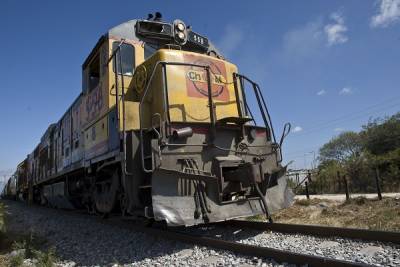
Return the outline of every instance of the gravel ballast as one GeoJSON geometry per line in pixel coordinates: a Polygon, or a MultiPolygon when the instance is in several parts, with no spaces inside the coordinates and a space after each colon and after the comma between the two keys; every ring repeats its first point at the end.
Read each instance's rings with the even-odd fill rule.
{"type": "MultiPolygon", "coordinates": [[[[11,201],[5,202],[7,214],[7,231],[13,233],[32,233],[47,240],[49,246],[54,248],[62,266],[243,266],[295,266],[287,264],[280,264],[264,258],[248,257],[229,252],[167,240],[147,235],[143,233],[109,224],[102,223],[100,219],[94,216],[82,215],[75,212],[62,211],[38,206],[29,207],[23,203],[11,201]]],[[[325,256],[357,262],[362,262],[379,266],[400,266],[400,247],[395,245],[372,242],[366,242],[343,239],[326,238],[298,235],[291,235],[272,232],[265,232],[227,227],[215,226],[184,230],[193,233],[210,236],[228,240],[232,240],[251,245],[256,245],[281,249],[321,256],[325,256]]]]}
{"type": "Polygon", "coordinates": [[[218,237],[225,240],[236,241],[245,244],[272,248],[299,253],[327,257],[354,262],[363,263],[378,266],[400,266],[400,246],[395,244],[378,242],[371,242],[359,240],[346,239],[338,237],[325,238],[298,234],[285,234],[277,232],[265,232],[248,229],[243,229],[228,227],[209,226],[195,229],[189,230],[192,234],[205,235],[211,237],[218,237]]]}

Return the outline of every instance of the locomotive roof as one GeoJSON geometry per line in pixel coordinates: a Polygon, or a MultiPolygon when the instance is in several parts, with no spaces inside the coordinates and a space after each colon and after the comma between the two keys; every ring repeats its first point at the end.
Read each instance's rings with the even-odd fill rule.
{"type": "MultiPolygon", "coordinates": [[[[109,37],[119,39],[125,39],[139,42],[140,41],[145,41],[145,39],[137,35],[135,30],[135,26],[138,20],[134,19],[135,20],[130,20],[120,24],[110,29],[104,34],[100,37],[95,46],[85,60],[82,66],[83,70],[87,66],[94,55],[103,42],[109,38],[109,37]]],[[[210,40],[209,43],[209,47],[207,52],[213,51],[220,55],[222,55],[210,40]]]]}
{"type": "Polygon", "coordinates": [[[121,39],[127,39],[132,40],[139,41],[139,39],[136,35],[135,30],[135,25],[137,20],[131,20],[126,22],[125,22],[114,27],[109,30],[104,34],[100,37],[95,46],[90,53],[84,62],[82,66],[83,69],[88,65],[91,59],[97,51],[99,47],[103,42],[105,40],[109,38],[109,36],[110,36],[121,39]]]}

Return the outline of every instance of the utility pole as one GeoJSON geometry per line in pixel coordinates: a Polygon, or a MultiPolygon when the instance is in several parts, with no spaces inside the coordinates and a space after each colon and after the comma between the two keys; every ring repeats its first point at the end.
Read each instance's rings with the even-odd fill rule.
{"type": "Polygon", "coordinates": [[[313,160],[311,164],[311,168],[314,169],[316,168],[316,155],[315,151],[312,151],[308,153],[313,154],[313,160]]]}
{"type": "Polygon", "coordinates": [[[307,159],[306,158],[307,154],[306,152],[303,156],[304,160],[304,164],[303,169],[307,169],[307,159]]]}
{"type": "Polygon", "coordinates": [[[309,200],[310,199],[308,186],[308,182],[306,180],[305,184],[306,194],[307,199],[309,200]]]}
{"type": "Polygon", "coordinates": [[[341,180],[340,171],[337,171],[337,175],[338,187],[338,193],[341,193],[342,189],[342,184],[341,180]]]}
{"type": "Polygon", "coordinates": [[[347,202],[350,198],[349,190],[348,185],[347,178],[346,180],[346,175],[343,175],[343,180],[345,187],[346,196],[346,200],[347,202]]]}
{"type": "Polygon", "coordinates": [[[382,200],[381,189],[379,179],[380,181],[380,176],[378,167],[376,167],[375,170],[375,175],[376,185],[378,197],[379,200],[382,200]]]}

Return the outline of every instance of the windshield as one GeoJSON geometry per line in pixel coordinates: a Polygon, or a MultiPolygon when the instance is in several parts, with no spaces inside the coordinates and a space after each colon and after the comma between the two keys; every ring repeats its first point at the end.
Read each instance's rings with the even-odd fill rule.
{"type": "MultiPolygon", "coordinates": [[[[118,75],[119,74],[124,74],[122,75],[132,76],[134,71],[134,60],[135,62],[134,47],[131,45],[126,43],[122,43],[121,46],[120,50],[121,56],[121,62],[119,62],[119,57],[117,60],[117,65],[116,63],[118,75]],[[122,72],[121,70],[122,67],[122,72]]],[[[117,49],[120,44],[119,42],[113,42],[112,47],[114,52],[117,49]]],[[[113,70],[115,73],[115,64],[113,64],[113,70]]],[[[114,58],[114,62],[116,60],[115,56],[114,58]]]]}

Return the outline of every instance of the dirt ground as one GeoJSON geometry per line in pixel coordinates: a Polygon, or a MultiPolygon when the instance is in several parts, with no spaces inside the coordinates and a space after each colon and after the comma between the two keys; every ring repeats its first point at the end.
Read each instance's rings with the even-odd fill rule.
{"type": "Polygon", "coordinates": [[[369,199],[362,197],[358,197],[345,202],[321,199],[297,200],[292,207],[281,211],[273,215],[274,222],[301,224],[330,225],[331,226],[370,229],[392,231],[400,231],[400,198],[385,198],[380,201],[376,199],[369,199]]]}

